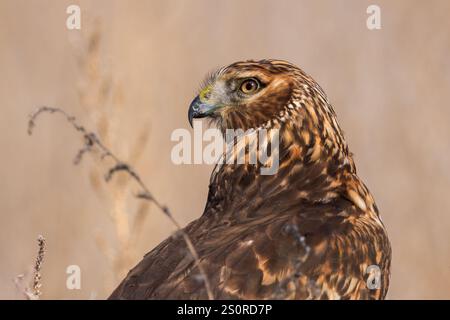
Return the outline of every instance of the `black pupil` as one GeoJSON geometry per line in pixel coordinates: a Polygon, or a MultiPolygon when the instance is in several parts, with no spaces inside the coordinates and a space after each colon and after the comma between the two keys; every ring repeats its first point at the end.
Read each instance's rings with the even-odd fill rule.
{"type": "Polygon", "coordinates": [[[247,91],[251,91],[253,90],[255,86],[255,82],[253,81],[249,81],[245,84],[245,88],[247,91]]]}

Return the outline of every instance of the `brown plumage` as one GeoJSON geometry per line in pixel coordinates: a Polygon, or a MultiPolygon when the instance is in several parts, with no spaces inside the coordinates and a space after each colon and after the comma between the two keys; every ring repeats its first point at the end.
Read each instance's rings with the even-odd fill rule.
{"type": "MultiPolygon", "coordinates": [[[[279,129],[279,169],[274,175],[261,175],[259,164],[218,164],[211,176],[208,198],[203,215],[184,229],[191,239],[199,255],[216,299],[383,299],[388,289],[391,251],[385,228],[381,220],[373,197],[357,175],[353,159],[337,121],[336,116],[324,92],[312,78],[290,63],[276,60],[238,62],[221,69],[209,77],[200,93],[191,106],[189,117],[209,117],[224,131],[228,128],[248,130],[279,129]],[[371,278],[373,264],[378,271],[379,283],[371,278]]],[[[138,265],[132,269],[110,298],[115,299],[208,299],[207,292],[194,261],[181,237],[170,237],[148,253],[138,265]]]]}

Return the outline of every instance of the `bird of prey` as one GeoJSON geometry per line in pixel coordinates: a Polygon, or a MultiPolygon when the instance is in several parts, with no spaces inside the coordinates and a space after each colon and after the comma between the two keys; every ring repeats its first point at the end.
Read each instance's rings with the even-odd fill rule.
{"type": "Polygon", "coordinates": [[[390,273],[391,249],[386,230],[373,197],[356,172],[354,161],[332,107],[324,91],[310,76],[289,62],[277,60],[237,62],[220,69],[208,77],[199,94],[193,101],[188,112],[190,122],[194,118],[209,118],[220,130],[233,129],[251,130],[274,129],[279,132],[279,169],[272,175],[262,175],[258,164],[221,163],[217,165],[211,176],[207,201],[203,214],[183,229],[198,253],[198,259],[194,259],[182,236],[169,237],[146,255],[129,273],[111,295],[111,299],[384,299],[388,289],[390,273]]]}

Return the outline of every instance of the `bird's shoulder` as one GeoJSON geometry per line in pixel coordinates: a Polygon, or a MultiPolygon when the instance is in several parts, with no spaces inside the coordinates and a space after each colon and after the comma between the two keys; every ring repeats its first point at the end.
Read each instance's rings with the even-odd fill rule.
{"type": "MultiPolygon", "coordinates": [[[[279,212],[240,221],[205,215],[188,225],[184,230],[192,241],[200,257],[200,263],[212,288],[214,297],[222,299],[325,298],[350,297],[359,286],[363,286],[367,278],[363,269],[369,265],[383,262],[376,259],[381,257],[377,252],[385,245],[384,236],[380,230],[379,239],[368,239],[370,233],[366,234],[358,228],[358,209],[344,198],[338,202],[327,204],[304,205],[284,213],[279,212]]],[[[204,283],[204,279],[182,237],[179,234],[168,238],[146,255],[137,266],[133,268],[111,297],[129,299],[138,298],[163,299],[170,298],[181,299],[208,298],[204,283]]],[[[364,295],[370,298],[370,291],[364,291],[364,295]]]]}

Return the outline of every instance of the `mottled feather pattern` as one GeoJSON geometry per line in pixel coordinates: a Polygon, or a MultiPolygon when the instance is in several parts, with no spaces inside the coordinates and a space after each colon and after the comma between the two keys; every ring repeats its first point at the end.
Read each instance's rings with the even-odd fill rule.
{"type": "MultiPolygon", "coordinates": [[[[228,128],[260,130],[264,128],[274,128],[280,131],[280,166],[275,175],[260,175],[258,164],[218,164],[211,176],[207,202],[203,215],[185,228],[199,255],[216,299],[381,299],[386,296],[389,284],[391,250],[388,238],[373,197],[357,175],[353,159],[337,121],[336,115],[323,90],[310,76],[288,62],[275,60],[235,62],[208,77],[208,86],[220,80],[226,83],[246,76],[260,79],[265,88],[244,102],[223,108],[212,116],[223,131],[228,128]],[[369,289],[367,267],[377,265],[381,272],[380,288],[369,289]]],[[[167,239],[145,256],[110,296],[114,299],[208,299],[204,283],[182,238],[176,235],[167,239]]]]}

